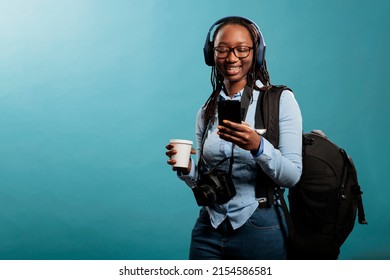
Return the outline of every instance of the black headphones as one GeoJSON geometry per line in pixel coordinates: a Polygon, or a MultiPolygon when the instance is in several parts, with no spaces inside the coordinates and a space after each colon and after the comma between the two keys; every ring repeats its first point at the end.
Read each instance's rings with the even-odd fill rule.
{"type": "Polygon", "coordinates": [[[265,43],[261,32],[260,29],[255,22],[247,18],[236,16],[228,16],[230,17],[225,17],[220,19],[217,21],[209,28],[203,50],[204,52],[205,63],[209,66],[215,66],[213,46],[211,41],[210,40],[211,32],[214,27],[224,22],[234,18],[241,19],[245,21],[254,26],[257,30],[259,34],[258,50],[257,65],[258,67],[263,68],[264,61],[265,55],[266,44],[265,43]]]}

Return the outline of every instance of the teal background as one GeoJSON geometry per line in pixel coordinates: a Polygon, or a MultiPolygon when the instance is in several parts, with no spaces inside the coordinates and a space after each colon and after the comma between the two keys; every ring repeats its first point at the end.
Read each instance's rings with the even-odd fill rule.
{"type": "Polygon", "coordinates": [[[208,28],[219,18],[229,15],[239,15],[251,18],[260,26],[267,44],[267,58],[272,83],[289,85],[295,93],[303,114],[305,131],[319,128],[349,153],[355,161],[364,195],[368,226],[357,225],[342,249],[340,259],[390,259],[389,149],[388,92],[390,43],[388,13],[390,6],[388,0],[325,0],[233,1],[117,0],[47,1],[0,0],[0,259],[187,259],[190,233],[198,213],[191,191],[179,180],[166,163],[165,146],[170,138],[185,138],[194,140],[195,114],[211,92],[210,69],[204,64],[202,49],[208,28]]]}

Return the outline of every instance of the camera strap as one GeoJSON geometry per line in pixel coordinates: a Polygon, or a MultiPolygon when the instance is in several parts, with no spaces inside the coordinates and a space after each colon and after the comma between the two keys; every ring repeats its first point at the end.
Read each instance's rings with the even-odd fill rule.
{"type": "Polygon", "coordinates": [[[206,163],[203,157],[203,150],[204,144],[206,137],[207,131],[209,130],[211,122],[209,122],[209,123],[203,137],[201,146],[199,162],[198,163],[199,170],[198,175],[198,180],[201,174],[210,173],[212,172],[219,166],[227,160],[230,160],[228,173],[230,177],[232,174],[232,168],[234,161],[234,148],[235,144],[232,144],[231,152],[231,156],[227,157],[223,159],[219,162],[210,170],[206,172],[204,171],[206,163]]]}
{"type": "Polygon", "coordinates": [[[241,100],[241,117],[242,121],[245,121],[246,115],[248,110],[249,104],[252,98],[252,94],[253,90],[251,87],[247,86],[244,89],[243,94],[241,100]]]}
{"type": "MultiPolygon", "coordinates": [[[[242,97],[241,98],[241,120],[245,120],[249,105],[250,102],[252,98],[252,93],[253,89],[249,86],[245,86],[242,97]]],[[[205,166],[205,161],[203,157],[203,150],[205,141],[207,137],[207,134],[211,126],[212,121],[209,121],[203,133],[200,150],[200,156],[198,164],[199,169],[198,176],[199,177],[200,175],[205,173],[204,170],[205,166]]],[[[213,168],[208,172],[211,172],[224,162],[229,159],[230,161],[228,174],[231,176],[232,172],[232,168],[234,161],[234,150],[235,144],[232,143],[231,153],[231,157],[227,157],[222,160],[213,168]]]]}

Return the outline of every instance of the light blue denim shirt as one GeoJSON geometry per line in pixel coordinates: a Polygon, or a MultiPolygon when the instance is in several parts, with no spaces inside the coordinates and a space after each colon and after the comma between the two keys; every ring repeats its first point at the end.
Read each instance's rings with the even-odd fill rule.
{"type": "MultiPolygon", "coordinates": [[[[248,151],[236,146],[234,148],[234,162],[232,172],[232,178],[237,192],[236,196],[226,203],[222,205],[216,205],[206,208],[209,214],[213,227],[217,228],[221,224],[225,218],[229,219],[231,224],[234,229],[238,228],[244,224],[258,207],[258,202],[255,195],[257,164],[277,183],[281,186],[286,188],[294,186],[299,180],[302,172],[302,119],[300,109],[292,92],[285,89],[281,94],[280,105],[279,122],[280,128],[279,147],[275,148],[268,140],[262,137],[260,148],[256,156],[254,156],[248,151]]],[[[214,123],[207,133],[203,154],[208,165],[212,167],[219,163],[221,160],[231,155],[231,143],[220,139],[217,133],[218,117],[216,112],[214,123]]],[[[202,116],[204,110],[200,109],[197,115],[196,127],[197,159],[199,159],[202,137],[204,128],[204,124],[202,116]]],[[[249,105],[245,121],[254,128],[255,112],[259,92],[254,90],[253,93],[253,101],[249,105]]],[[[192,167],[189,175],[179,175],[180,178],[186,182],[188,186],[193,187],[197,177],[197,163],[192,159],[192,167]]],[[[227,171],[229,167],[229,162],[227,159],[219,168],[227,171]]],[[[241,100],[243,89],[231,99],[237,100],[241,100]]],[[[220,94],[222,98],[229,99],[223,91],[220,94]]]]}

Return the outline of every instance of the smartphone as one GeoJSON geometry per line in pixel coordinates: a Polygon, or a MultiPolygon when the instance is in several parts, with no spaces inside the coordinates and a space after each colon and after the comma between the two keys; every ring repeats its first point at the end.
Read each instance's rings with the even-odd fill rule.
{"type": "Polygon", "coordinates": [[[222,101],[218,101],[218,120],[220,125],[224,125],[222,123],[223,120],[227,120],[238,123],[241,123],[241,102],[237,100],[220,100],[222,101]]]}

